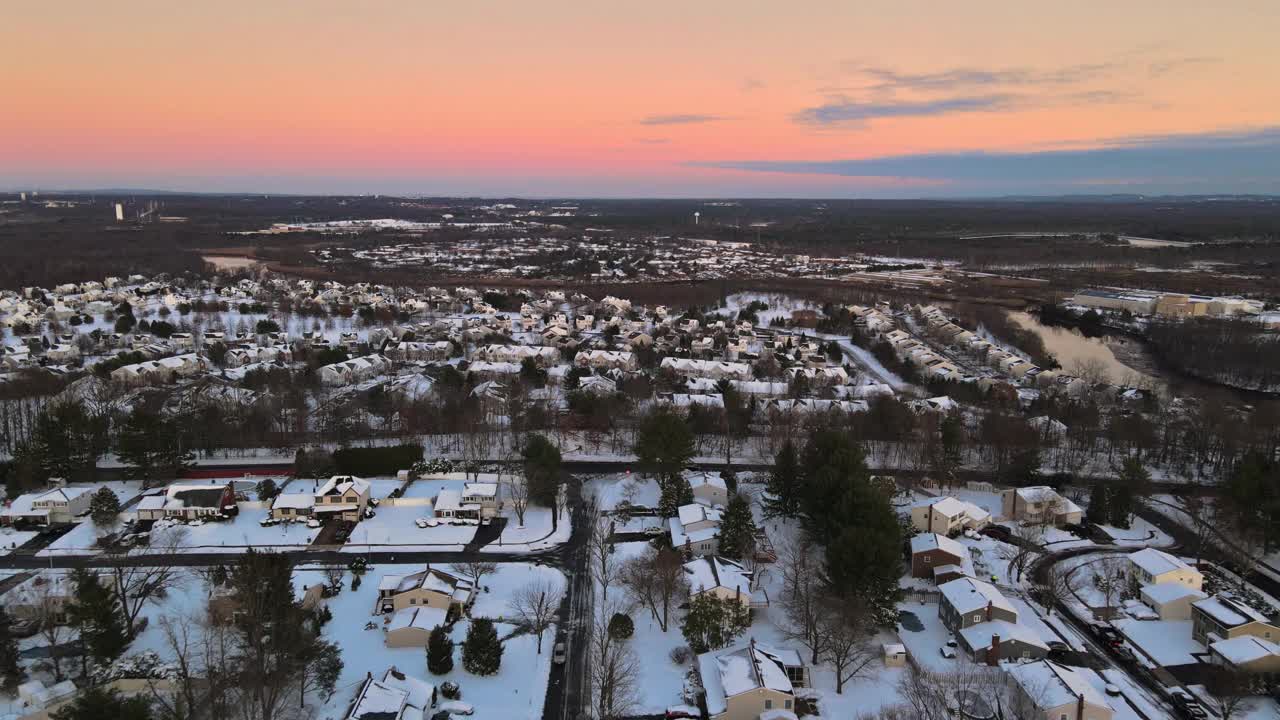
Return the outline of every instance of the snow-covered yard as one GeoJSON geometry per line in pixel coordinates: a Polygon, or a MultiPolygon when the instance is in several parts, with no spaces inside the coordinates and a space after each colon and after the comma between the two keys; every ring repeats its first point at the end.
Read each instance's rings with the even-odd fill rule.
{"type": "Polygon", "coordinates": [[[1193,654],[1203,654],[1207,652],[1205,647],[1192,639],[1192,621],[1143,621],[1128,619],[1121,619],[1114,622],[1115,627],[1123,633],[1130,643],[1140,650],[1138,654],[1162,666],[1193,664],[1200,661],[1193,654]]]}
{"type": "Polygon", "coordinates": [[[35,531],[22,531],[16,530],[10,527],[4,527],[0,529],[0,556],[6,555],[35,537],[38,533],[35,531]]]}
{"type": "Polygon", "coordinates": [[[1134,516],[1131,520],[1130,528],[1124,529],[1106,525],[1097,526],[1101,531],[1111,539],[1112,544],[1142,548],[1147,547],[1168,547],[1174,544],[1174,540],[1157,527],[1149,523],[1140,517],[1134,516]]]}

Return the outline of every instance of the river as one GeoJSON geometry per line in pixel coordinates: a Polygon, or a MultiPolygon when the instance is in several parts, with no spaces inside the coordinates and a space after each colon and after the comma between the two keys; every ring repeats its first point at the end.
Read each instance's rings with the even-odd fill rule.
{"type": "Polygon", "coordinates": [[[1156,384],[1167,385],[1169,378],[1162,377],[1145,348],[1137,341],[1122,337],[1106,336],[1099,338],[1090,338],[1073,328],[1046,326],[1030,313],[1010,311],[1007,316],[1022,328],[1035,332],[1042,340],[1047,350],[1055,356],[1065,371],[1079,375],[1092,375],[1103,382],[1132,386],[1156,384]]]}

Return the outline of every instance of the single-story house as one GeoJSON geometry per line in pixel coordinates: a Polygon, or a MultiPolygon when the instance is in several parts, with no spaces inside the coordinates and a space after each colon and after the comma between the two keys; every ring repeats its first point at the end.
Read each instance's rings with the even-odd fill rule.
{"type": "Polygon", "coordinates": [[[688,577],[691,598],[708,593],[720,599],[734,599],[747,608],[767,608],[769,604],[768,594],[763,587],[753,591],[753,573],[747,570],[740,564],[731,560],[712,555],[695,558],[683,566],[688,577]]]}
{"type": "Polygon", "coordinates": [[[910,542],[911,556],[910,561],[912,578],[934,578],[936,569],[941,567],[956,566],[962,569],[961,574],[972,575],[972,562],[968,548],[954,540],[936,533],[923,533],[912,537],[910,542]],[[963,571],[964,567],[968,569],[967,573],[963,571]]]}
{"type": "Polygon", "coordinates": [[[1177,583],[1162,583],[1142,586],[1140,590],[1141,600],[1155,611],[1161,620],[1168,621],[1178,620],[1183,621],[1191,619],[1192,604],[1208,597],[1205,593],[1197,589],[1177,583]]]}
{"type": "Polygon", "coordinates": [[[426,647],[431,631],[437,626],[442,626],[446,624],[449,612],[447,608],[428,606],[407,607],[396,611],[390,618],[386,628],[385,644],[389,647],[426,647]]]}
{"type": "Polygon", "coordinates": [[[405,674],[392,667],[385,674],[381,680],[375,680],[370,673],[363,682],[345,716],[345,720],[423,720],[430,715],[430,708],[435,706],[437,698],[435,685],[405,674]]]}
{"type": "Polygon", "coordinates": [[[164,518],[193,519],[215,515],[233,515],[238,512],[233,486],[229,481],[222,484],[176,484],[170,485],[160,492],[143,497],[136,506],[138,518],[142,520],[158,520],[164,518]]]}

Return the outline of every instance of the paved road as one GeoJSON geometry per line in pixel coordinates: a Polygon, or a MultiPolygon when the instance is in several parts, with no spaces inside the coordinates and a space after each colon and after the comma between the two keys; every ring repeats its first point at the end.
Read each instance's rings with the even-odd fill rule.
{"type": "Polygon", "coordinates": [[[587,564],[588,559],[589,519],[596,508],[585,503],[581,493],[581,483],[575,480],[569,483],[568,502],[573,509],[573,526],[569,542],[562,546],[561,567],[567,578],[568,588],[560,608],[556,642],[566,643],[566,663],[552,666],[542,720],[574,720],[582,716],[590,695],[587,674],[591,623],[592,583],[587,564]]]}

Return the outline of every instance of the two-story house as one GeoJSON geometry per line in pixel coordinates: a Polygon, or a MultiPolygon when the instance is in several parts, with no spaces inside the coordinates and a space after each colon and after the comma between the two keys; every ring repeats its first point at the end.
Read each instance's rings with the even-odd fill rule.
{"type": "Polygon", "coordinates": [[[1203,576],[1199,571],[1180,559],[1156,548],[1147,548],[1129,555],[1129,571],[1132,582],[1139,586],[1170,583],[1175,583],[1196,590],[1203,590],[1203,576]]]}
{"type": "Polygon", "coordinates": [[[808,672],[798,652],[789,649],[775,648],[758,643],[753,639],[743,647],[701,654],[697,658],[697,667],[702,683],[707,712],[711,720],[756,720],[761,717],[771,717],[773,712],[795,712],[796,689],[808,686],[808,672]]]}
{"type": "Polygon", "coordinates": [[[1006,520],[1028,523],[1051,523],[1055,525],[1080,524],[1084,513],[1075,503],[1063,497],[1047,485],[1005,489],[1001,494],[1002,513],[1006,520]]]}
{"type": "Polygon", "coordinates": [[[1191,604],[1192,634],[1193,639],[1206,646],[1218,641],[1244,636],[1252,636],[1275,642],[1280,640],[1280,630],[1266,616],[1239,600],[1227,594],[1219,594],[1191,604]]]}
{"type": "Polygon", "coordinates": [[[423,606],[444,609],[456,608],[461,611],[473,600],[473,585],[470,581],[431,567],[406,575],[387,575],[382,578],[379,587],[378,605],[381,612],[393,612],[408,608],[423,606]]]}
{"type": "Polygon", "coordinates": [[[941,584],[960,577],[973,575],[972,561],[968,548],[954,540],[936,533],[922,533],[912,537],[910,543],[911,556],[910,561],[912,577],[928,579],[932,579],[941,584]]]}
{"type": "Polygon", "coordinates": [[[948,535],[966,529],[980,529],[990,523],[990,514],[977,505],[948,496],[933,498],[927,498],[911,505],[911,516],[913,528],[921,532],[948,535]]]}
{"type": "Polygon", "coordinates": [[[678,515],[669,519],[668,523],[672,547],[683,552],[690,557],[699,557],[716,554],[719,548],[718,541],[722,513],[718,510],[699,503],[682,505],[678,510],[678,515]]]}
{"type": "Polygon", "coordinates": [[[333,476],[314,492],[314,500],[313,513],[321,519],[335,518],[348,522],[358,522],[365,514],[370,495],[370,486],[367,481],[353,476],[333,476]]]}

